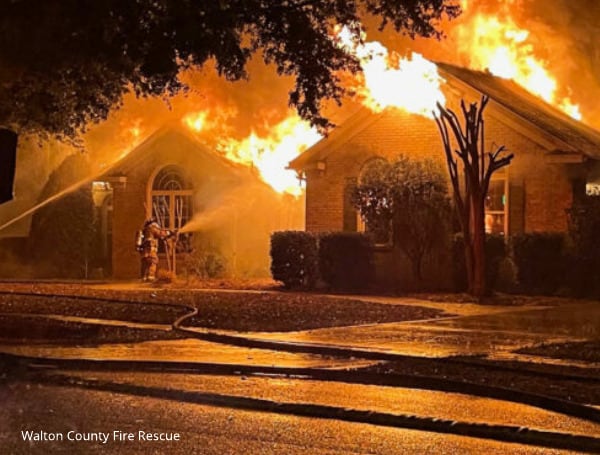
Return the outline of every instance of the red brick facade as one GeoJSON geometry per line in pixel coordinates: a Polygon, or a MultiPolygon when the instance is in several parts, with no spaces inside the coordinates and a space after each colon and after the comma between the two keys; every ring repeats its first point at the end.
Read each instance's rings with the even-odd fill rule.
{"type": "MultiPolygon", "coordinates": [[[[307,169],[306,174],[307,181],[306,212],[306,229],[315,232],[344,230],[344,189],[349,181],[358,177],[363,166],[368,160],[376,156],[392,159],[397,153],[417,158],[429,157],[438,160],[445,168],[445,159],[439,132],[433,120],[396,110],[387,110],[372,123],[326,152],[321,165],[324,169],[307,169]]],[[[516,130],[503,121],[503,115],[490,103],[486,112],[486,149],[490,150],[500,144],[516,155],[507,171],[509,186],[508,219],[509,233],[555,231],[565,231],[567,227],[566,209],[570,207],[572,200],[573,165],[549,163],[547,156],[552,150],[544,147],[540,142],[548,142],[536,132],[530,136],[516,130]]]]}
{"type": "MultiPolygon", "coordinates": [[[[248,167],[234,164],[207,148],[183,131],[176,129],[166,129],[155,134],[102,177],[111,182],[113,187],[112,236],[112,274],[114,278],[123,279],[138,278],[140,271],[140,259],[134,248],[135,234],[150,214],[149,197],[153,178],[164,166],[175,165],[192,184],[193,213],[205,217],[205,225],[194,234],[194,251],[199,252],[208,247],[217,249],[226,261],[226,274],[246,276],[269,276],[269,250],[270,233],[276,230],[303,229],[304,201],[277,194],[254,174],[248,167]]],[[[178,258],[178,272],[180,276],[186,274],[186,255],[178,258]]],[[[165,258],[161,257],[160,267],[166,268],[165,258]]]]}

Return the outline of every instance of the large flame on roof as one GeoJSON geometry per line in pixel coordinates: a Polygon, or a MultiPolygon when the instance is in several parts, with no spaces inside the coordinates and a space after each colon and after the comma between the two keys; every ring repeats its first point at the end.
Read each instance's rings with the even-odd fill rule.
{"type": "MultiPolygon", "coordinates": [[[[359,59],[363,70],[362,74],[346,79],[347,88],[356,95],[356,99],[376,113],[391,106],[408,112],[432,118],[437,102],[445,106],[445,98],[441,88],[445,82],[438,73],[437,66],[416,52],[405,58],[389,50],[379,42],[366,40],[366,35],[354,36],[347,27],[340,27],[333,39],[359,59]]],[[[561,96],[557,81],[552,75],[546,62],[536,57],[529,32],[521,28],[507,15],[498,16],[469,12],[467,0],[463,0],[464,17],[453,31],[462,54],[469,56],[469,66],[474,69],[487,70],[500,77],[510,79],[577,119],[581,119],[579,108],[566,96],[561,96]]],[[[299,195],[302,191],[295,173],[286,169],[288,163],[322,137],[291,110],[287,118],[271,126],[269,133],[260,135],[254,132],[242,139],[233,139],[226,133],[218,140],[216,148],[232,161],[248,165],[256,169],[264,181],[271,185],[276,191],[299,195]]],[[[218,130],[223,122],[233,120],[210,121],[216,117],[205,111],[186,114],[183,121],[190,129],[199,132],[210,130],[218,130]]]]}
{"type": "MultiPolygon", "coordinates": [[[[287,169],[288,163],[309,147],[317,142],[322,137],[317,130],[301,119],[297,114],[290,112],[288,117],[269,129],[269,134],[261,135],[253,131],[246,138],[240,139],[225,137],[218,139],[215,148],[231,161],[249,166],[256,169],[261,178],[279,193],[287,193],[298,197],[303,191],[295,171],[287,169]]],[[[218,125],[208,120],[211,116],[207,110],[188,114],[182,119],[184,124],[198,134],[216,129],[218,125]]]]}
{"type": "Polygon", "coordinates": [[[418,53],[412,53],[409,58],[403,58],[393,52],[389,52],[387,48],[377,41],[364,42],[365,34],[361,40],[350,32],[348,28],[342,27],[337,36],[342,46],[353,54],[360,60],[364,72],[353,88],[359,96],[363,104],[375,111],[379,111],[389,107],[395,107],[411,113],[417,114],[432,118],[437,102],[445,106],[445,98],[441,90],[443,79],[439,76],[436,65],[426,59],[418,53]]]}
{"type": "Polygon", "coordinates": [[[243,140],[223,139],[216,148],[232,161],[239,163],[250,165],[258,170],[263,180],[269,184],[278,192],[300,195],[303,191],[295,171],[286,169],[289,162],[320,139],[321,135],[306,122],[301,120],[297,115],[293,114],[273,127],[269,136],[262,137],[253,132],[243,140]]]}
{"type": "MultiPolygon", "coordinates": [[[[390,53],[380,42],[366,42],[351,35],[347,28],[340,28],[336,37],[339,43],[359,58],[363,67],[363,75],[352,79],[350,89],[364,105],[377,112],[389,107],[394,107],[431,118],[437,102],[446,103],[440,87],[443,81],[438,74],[436,66],[418,54],[413,54],[411,58],[401,59],[394,53],[390,53]]],[[[216,148],[226,157],[232,161],[250,166],[256,169],[263,180],[273,187],[277,192],[300,195],[303,190],[294,171],[286,169],[289,162],[315,143],[321,139],[321,135],[290,110],[289,116],[271,127],[268,135],[260,135],[254,132],[242,140],[225,137],[218,140],[216,148]]],[[[199,134],[205,132],[218,129],[218,122],[211,122],[212,114],[207,110],[186,114],[182,120],[187,127],[199,134]]]]}
{"type": "Polygon", "coordinates": [[[536,56],[535,49],[529,31],[519,27],[510,16],[510,4],[515,2],[508,2],[501,15],[493,15],[482,13],[469,13],[469,3],[464,0],[462,5],[465,19],[456,29],[457,43],[461,52],[469,56],[469,66],[473,69],[488,70],[494,75],[511,80],[578,120],[583,119],[578,106],[573,103],[568,96],[559,96],[559,85],[549,68],[549,63],[536,56]]]}

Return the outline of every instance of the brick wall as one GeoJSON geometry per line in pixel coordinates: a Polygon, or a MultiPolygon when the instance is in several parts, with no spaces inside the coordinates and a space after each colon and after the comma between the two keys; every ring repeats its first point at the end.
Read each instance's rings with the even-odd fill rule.
{"type": "MultiPolygon", "coordinates": [[[[342,230],[344,226],[344,188],[349,177],[357,177],[365,162],[376,155],[390,159],[399,153],[416,157],[430,157],[439,161],[445,167],[445,158],[439,133],[434,121],[420,116],[407,114],[400,111],[386,111],[374,122],[328,154],[325,160],[326,166],[325,172],[314,170],[307,173],[306,229],[313,232],[342,230]]],[[[546,163],[544,156],[549,150],[540,144],[536,136],[526,137],[525,133],[518,132],[502,119],[502,114],[495,111],[491,102],[486,111],[486,149],[490,150],[502,144],[516,156],[507,171],[509,183],[509,233],[545,231],[564,231],[568,228],[565,212],[572,202],[572,188],[565,165],[546,163]]]]}
{"type": "MultiPolygon", "coordinates": [[[[187,175],[193,186],[194,214],[205,214],[207,222],[193,237],[196,252],[217,251],[224,257],[227,274],[242,276],[263,277],[269,275],[269,243],[272,230],[304,229],[304,200],[277,194],[246,167],[232,164],[176,130],[166,132],[142,146],[131,154],[118,168],[111,170],[111,175],[125,175],[126,184],[115,184],[113,192],[113,222],[112,257],[113,277],[120,279],[138,278],[140,274],[140,259],[134,247],[135,231],[141,228],[146,217],[146,203],[149,182],[159,169],[167,165],[174,164],[180,167],[187,175]],[[208,220],[209,213],[217,213],[214,217],[208,220]]],[[[178,258],[178,275],[185,276],[185,255],[178,258]]],[[[167,268],[162,258],[159,267],[167,268]]]]}

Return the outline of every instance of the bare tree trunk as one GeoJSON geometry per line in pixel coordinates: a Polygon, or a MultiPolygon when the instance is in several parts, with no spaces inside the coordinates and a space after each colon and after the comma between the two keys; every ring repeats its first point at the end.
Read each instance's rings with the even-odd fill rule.
{"type": "Polygon", "coordinates": [[[485,153],[483,112],[489,99],[484,95],[479,110],[476,103],[472,103],[468,110],[463,100],[461,106],[464,119],[464,129],[460,123],[458,117],[453,111],[438,104],[440,115],[436,120],[441,136],[453,190],[455,204],[464,238],[465,260],[469,293],[481,299],[487,292],[485,254],[485,202],[492,174],[499,169],[510,164],[514,154],[502,156],[505,151],[504,145],[491,152],[485,153]],[[462,166],[458,167],[459,161],[462,166]]]}
{"type": "Polygon", "coordinates": [[[470,293],[477,297],[482,297],[487,294],[488,290],[485,275],[486,266],[485,261],[485,217],[483,204],[480,203],[481,199],[480,195],[473,195],[475,200],[472,202],[481,207],[475,207],[472,211],[472,253],[473,257],[472,266],[472,277],[470,283],[470,293]]]}

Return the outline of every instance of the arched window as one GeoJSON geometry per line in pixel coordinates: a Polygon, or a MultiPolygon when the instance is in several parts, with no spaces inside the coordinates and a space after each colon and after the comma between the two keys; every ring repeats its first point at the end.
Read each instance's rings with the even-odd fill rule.
{"type": "Polygon", "coordinates": [[[150,196],[151,212],[157,219],[163,228],[174,230],[180,228],[190,220],[193,214],[193,188],[191,182],[185,178],[185,174],[180,167],[174,165],[170,165],[163,168],[157,173],[152,182],[150,196]]]}

